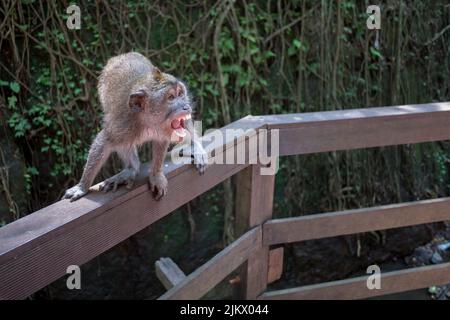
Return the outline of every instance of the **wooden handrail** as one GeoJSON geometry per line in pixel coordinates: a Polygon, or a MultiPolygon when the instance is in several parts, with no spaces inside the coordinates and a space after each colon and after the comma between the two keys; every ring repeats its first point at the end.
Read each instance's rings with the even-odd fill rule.
{"type": "MultiPolygon", "coordinates": [[[[129,191],[122,188],[114,193],[93,192],[71,204],[68,200],[60,201],[0,228],[0,299],[11,299],[24,298],[37,291],[66,274],[67,265],[81,265],[85,263],[162,218],[186,203],[243,169],[248,164],[224,165],[212,164],[201,177],[191,165],[180,165],[166,164],[164,169],[169,181],[169,192],[161,201],[155,201],[149,191],[147,184],[148,163],[142,168],[134,189],[129,191]]],[[[212,149],[212,153],[218,154],[229,148],[238,148],[245,140],[226,141],[221,145],[212,149]]],[[[247,119],[243,119],[243,125],[249,127],[247,119]]]]}
{"type": "MultiPolygon", "coordinates": [[[[129,191],[122,188],[115,193],[102,194],[94,192],[75,202],[60,201],[0,228],[0,299],[13,298],[23,298],[47,285],[65,274],[67,266],[73,264],[81,265],[158,220],[189,201],[245,168],[249,164],[222,165],[212,164],[203,176],[198,176],[191,166],[166,164],[165,171],[169,180],[170,193],[159,202],[153,200],[146,185],[148,164],[143,167],[135,188],[129,191]]],[[[246,130],[278,129],[280,138],[280,155],[299,154],[433,141],[450,139],[450,102],[417,105],[333,111],[285,115],[247,116],[219,130],[238,128],[246,130]]],[[[216,155],[245,143],[246,133],[236,137],[227,137],[223,143],[214,142],[208,146],[212,154],[216,155]]],[[[267,248],[261,248],[262,252],[267,256],[267,248]]]]}
{"type": "Polygon", "coordinates": [[[269,129],[279,129],[280,147],[280,155],[286,155],[305,154],[334,151],[417,143],[444,140],[450,139],[450,102],[440,103],[378,108],[357,109],[323,112],[318,112],[294,115],[266,116],[260,121],[266,121],[269,129]]]}
{"type": "Polygon", "coordinates": [[[381,289],[367,289],[367,275],[353,278],[316,284],[293,288],[272,291],[264,293],[258,297],[258,299],[267,300],[336,300],[361,299],[424,288],[433,285],[444,285],[450,283],[450,263],[444,263],[436,265],[419,267],[382,273],[381,278],[381,289]]]}
{"type": "MultiPolygon", "coordinates": [[[[135,186],[131,191],[121,187],[114,193],[93,192],[73,203],[66,200],[59,201],[0,228],[0,264],[45,241],[54,236],[59,229],[67,229],[83,223],[120,205],[136,203],[135,198],[143,195],[151,200],[147,184],[147,175],[149,164],[143,164],[135,186]]],[[[207,170],[206,175],[197,177],[191,165],[175,165],[167,162],[164,167],[164,171],[169,181],[174,180],[171,186],[176,185],[183,187],[187,184],[180,185],[186,181],[186,175],[191,178],[188,189],[199,187],[203,189],[207,187],[206,191],[247,165],[213,165],[207,170]]],[[[250,115],[220,129],[222,131],[235,128],[250,129],[257,129],[265,125],[257,121],[253,121],[250,115]]],[[[238,144],[244,142],[238,138],[226,140],[220,145],[215,142],[208,146],[211,154],[219,154],[230,148],[237,148],[238,144]]],[[[155,202],[147,210],[156,206],[160,215],[164,216],[174,210],[166,212],[166,207],[160,204],[169,205],[164,198],[163,201],[155,202]]],[[[184,202],[176,201],[176,208],[191,200],[195,196],[184,202]]],[[[187,192],[181,192],[175,190],[169,194],[183,195],[187,192]]],[[[96,189],[98,185],[91,188],[96,189]]]]}

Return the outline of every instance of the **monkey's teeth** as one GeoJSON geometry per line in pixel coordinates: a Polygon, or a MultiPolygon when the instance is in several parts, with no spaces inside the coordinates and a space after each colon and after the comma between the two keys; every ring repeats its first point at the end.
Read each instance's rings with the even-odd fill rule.
{"type": "Polygon", "coordinates": [[[175,129],[174,131],[178,137],[184,138],[186,136],[186,132],[184,128],[177,128],[179,129],[175,129]]]}
{"type": "Polygon", "coordinates": [[[187,120],[191,119],[191,114],[189,114],[185,116],[185,120],[187,120]]]}

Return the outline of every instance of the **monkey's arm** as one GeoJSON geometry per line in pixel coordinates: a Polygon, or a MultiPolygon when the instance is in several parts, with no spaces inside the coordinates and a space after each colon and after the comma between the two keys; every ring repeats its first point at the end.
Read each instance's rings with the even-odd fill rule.
{"type": "Polygon", "coordinates": [[[117,187],[120,185],[125,184],[128,189],[130,189],[133,187],[135,179],[139,172],[140,164],[138,153],[136,146],[129,147],[115,148],[116,153],[117,152],[123,163],[124,168],[121,172],[107,179],[100,184],[99,189],[101,191],[107,192],[110,190],[116,191],[117,187]]]}
{"type": "Polygon", "coordinates": [[[190,154],[193,160],[193,163],[200,174],[203,174],[205,172],[206,166],[208,163],[208,156],[201,143],[200,138],[195,130],[194,125],[192,119],[190,119],[185,121],[185,125],[188,132],[190,136],[191,147],[190,154]]]}
{"type": "Polygon", "coordinates": [[[152,165],[149,173],[149,177],[150,189],[154,194],[156,199],[158,200],[167,193],[167,188],[168,182],[163,172],[163,165],[164,161],[170,142],[169,140],[165,141],[158,141],[156,140],[152,142],[152,165]]]}
{"type": "Polygon", "coordinates": [[[111,153],[111,148],[108,143],[106,137],[104,130],[103,130],[98,133],[91,146],[89,152],[88,156],[80,182],[75,186],[67,190],[64,195],[62,199],[69,199],[72,201],[79,199],[87,193],[95,178],[98,172],[111,153]]]}

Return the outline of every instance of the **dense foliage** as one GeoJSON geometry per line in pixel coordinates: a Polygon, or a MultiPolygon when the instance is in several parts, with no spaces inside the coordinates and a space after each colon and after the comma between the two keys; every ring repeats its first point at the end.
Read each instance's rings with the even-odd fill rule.
{"type": "MultiPolygon", "coordinates": [[[[17,217],[52,202],[79,179],[90,141],[100,127],[101,113],[96,93],[96,78],[108,58],[119,53],[135,50],[147,55],[156,65],[185,79],[194,92],[198,116],[204,120],[204,128],[220,127],[245,115],[302,112],[420,103],[449,100],[449,39],[450,8],[447,1],[381,1],[382,22],[380,31],[366,29],[366,1],[244,1],[77,1],[82,13],[81,30],[68,30],[66,25],[68,1],[4,0],[1,5],[0,63],[1,123],[7,127],[25,163],[24,178],[27,186],[22,194],[13,194],[10,203],[16,198],[27,198],[28,208],[22,212],[11,206],[11,217],[17,217]]],[[[283,216],[356,207],[435,196],[448,191],[448,144],[439,143],[331,153],[282,159],[280,172],[277,178],[276,213],[283,216]]],[[[229,181],[202,198],[211,212],[221,217],[218,222],[223,225],[225,242],[233,238],[233,181],[229,181]],[[225,207],[218,202],[224,198],[225,207]]],[[[119,169],[119,162],[115,160],[101,173],[103,178],[119,169]]],[[[6,195],[12,182],[4,180],[0,188],[6,195]]]]}

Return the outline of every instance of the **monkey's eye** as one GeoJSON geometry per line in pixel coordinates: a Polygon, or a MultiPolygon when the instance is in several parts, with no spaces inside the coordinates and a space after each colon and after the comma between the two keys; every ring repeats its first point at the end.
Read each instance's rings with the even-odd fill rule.
{"type": "Polygon", "coordinates": [[[184,94],[182,90],[180,90],[178,94],[178,97],[184,96],[182,95],[184,94]]]}
{"type": "Polygon", "coordinates": [[[168,100],[171,101],[175,99],[175,96],[172,94],[171,93],[168,97],[168,100]]]}

